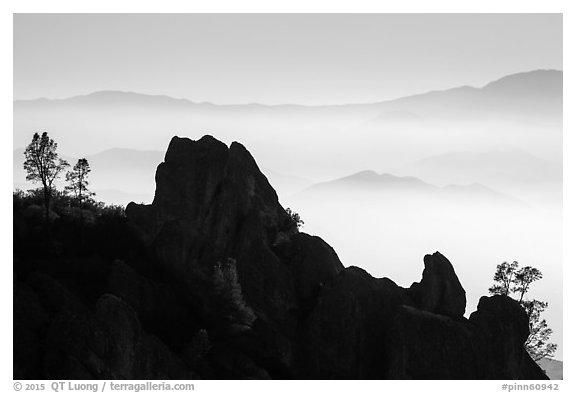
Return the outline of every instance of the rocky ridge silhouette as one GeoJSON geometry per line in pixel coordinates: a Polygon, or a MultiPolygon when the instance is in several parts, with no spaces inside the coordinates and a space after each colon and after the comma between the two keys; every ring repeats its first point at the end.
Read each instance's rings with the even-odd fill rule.
{"type": "Polygon", "coordinates": [[[67,287],[60,281],[39,271],[26,274],[15,281],[14,310],[15,329],[14,378],[89,379],[103,378],[114,379],[272,378],[283,379],[547,379],[523,348],[528,332],[528,317],[514,300],[503,296],[481,297],[476,311],[465,319],[466,296],[451,263],[439,251],[425,256],[422,280],[405,289],[386,278],[375,278],[359,267],[344,267],[334,250],[321,239],[301,232],[278,201],[278,196],[248,151],[238,142],[229,147],[208,135],[197,141],[174,137],[156,173],[156,193],[152,205],[129,204],[126,209],[127,225],[135,240],[125,245],[124,260],[107,261],[92,296],[82,296],[82,289],[67,287]]]}

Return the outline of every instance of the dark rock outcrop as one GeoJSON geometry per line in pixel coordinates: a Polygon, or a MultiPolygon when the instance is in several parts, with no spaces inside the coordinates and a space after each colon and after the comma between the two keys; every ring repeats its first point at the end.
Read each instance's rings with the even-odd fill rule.
{"type": "MultiPolygon", "coordinates": [[[[274,378],[289,379],[546,379],[544,374],[523,349],[529,323],[523,309],[513,300],[502,297],[482,298],[475,313],[465,319],[466,295],[449,260],[437,252],[424,258],[425,269],[421,281],[406,289],[385,278],[375,278],[358,267],[344,267],[333,249],[320,238],[298,232],[297,225],[279,204],[277,195],[246,149],[236,142],[229,147],[207,135],[197,141],[176,137],[171,140],[164,162],[157,167],[155,199],[151,205],[129,204],[126,209],[127,221],[121,232],[131,241],[119,252],[124,260],[100,258],[89,289],[74,284],[74,277],[59,278],[55,273],[26,272],[15,284],[14,301],[15,346],[14,359],[15,378],[86,379],[274,378]]],[[[27,263],[42,271],[43,263],[27,263]]],[[[79,274],[85,284],[86,272],[79,274]]]]}
{"type": "Polygon", "coordinates": [[[413,307],[403,306],[395,314],[389,326],[387,334],[387,376],[395,378],[426,379],[546,379],[546,376],[526,352],[523,345],[528,335],[528,323],[527,316],[517,302],[505,296],[481,297],[476,313],[471,314],[470,319],[452,318],[413,307]]]}
{"type": "Polygon", "coordinates": [[[313,303],[323,285],[332,281],[344,268],[337,255],[333,249],[319,237],[313,236],[303,233],[295,233],[289,240],[275,247],[274,251],[289,268],[294,284],[295,295],[300,307],[304,311],[308,311],[313,307],[313,303]]]}
{"type": "Polygon", "coordinates": [[[425,268],[420,283],[414,283],[410,288],[409,293],[418,307],[425,311],[449,316],[455,318],[459,318],[463,316],[466,308],[466,298],[465,291],[462,287],[451,263],[441,253],[437,252],[431,255],[425,255],[424,260],[425,268]]]}
{"type": "Polygon", "coordinates": [[[40,379],[39,372],[41,368],[43,353],[42,349],[45,336],[45,332],[50,321],[49,313],[41,303],[38,296],[27,284],[19,282],[14,283],[13,319],[14,339],[13,338],[14,351],[13,368],[14,379],[40,379]]]}
{"type": "Polygon", "coordinates": [[[374,278],[365,271],[357,267],[348,267],[342,271],[332,283],[325,286],[320,293],[315,307],[304,326],[303,354],[302,358],[306,366],[306,376],[310,378],[335,379],[365,379],[384,378],[383,357],[386,351],[384,343],[386,336],[385,326],[399,304],[412,304],[405,290],[386,278],[378,279],[374,278]]]}
{"type": "Polygon", "coordinates": [[[176,356],[159,340],[155,336],[144,333],[136,314],[130,306],[116,296],[107,294],[98,299],[94,313],[72,314],[61,312],[53,319],[47,334],[45,365],[45,378],[52,379],[195,379],[196,375],[187,368],[182,360],[176,356]]]}
{"type": "Polygon", "coordinates": [[[506,296],[498,295],[490,297],[482,297],[479,301],[476,311],[471,314],[469,319],[471,323],[479,333],[477,339],[478,344],[483,350],[485,362],[482,371],[484,378],[503,379],[547,379],[541,368],[533,361],[524,348],[524,344],[529,334],[528,316],[516,301],[506,296]]]}
{"type": "Polygon", "coordinates": [[[145,276],[139,273],[132,267],[120,260],[114,260],[106,284],[105,292],[119,297],[134,309],[142,325],[147,331],[156,335],[169,345],[175,345],[189,338],[191,332],[197,331],[199,327],[190,306],[179,296],[169,283],[159,282],[158,278],[154,279],[145,276]]]}
{"type": "Polygon", "coordinates": [[[470,328],[467,323],[457,321],[444,315],[434,313],[410,306],[401,306],[391,317],[386,329],[385,351],[383,355],[386,368],[382,370],[386,378],[401,379],[476,379],[491,378],[482,375],[482,364],[483,360],[476,351],[477,334],[482,332],[477,332],[470,328]]]}

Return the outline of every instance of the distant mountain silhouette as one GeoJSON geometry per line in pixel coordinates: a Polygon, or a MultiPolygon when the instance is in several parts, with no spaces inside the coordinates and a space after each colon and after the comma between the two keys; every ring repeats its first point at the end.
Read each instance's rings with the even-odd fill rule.
{"type": "Polygon", "coordinates": [[[482,90],[485,94],[505,96],[512,96],[520,99],[524,99],[537,96],[542,97],[550,97],[560,99],[562,98],[563,82],[563,72],[556,70],[538,70],[536,71],[526,72],[509,75],[499,79],[486,85],[482,90]]]}
{"type": "Polygon", "coordinates": [[[41,104],[42,106],[51,107],[62,105],[66,106],[89,107],[125,105],[162,108],[163,107],[184,107],[194,103],[184,99],[178,99],[163,95],[151,95],[132,92],[106,90],[108,91],[99,91],[84,95],[75,96],[63,99],[52,99],[42,98],[35,100],[16,101],[20,105],[28,105],[41,104]]]}
{"type": "Polygon", "coordinates": [[[14,101],[15,116],[21,111],[70,110],[141,110],[145,109],[166,110],[192,114],[261,115],[284,115],[294,117],[325,116],[329,115],[338,118],[348,118],[360,121],[367,119],[382,121],[412,121],[431,116],[460,116],[475,111],[528,115],[532,117],[539,116],[561,116],[562,86],[563,72],[554,70],[538,70],[506,76],[491,83],[482,88],[477,88],[466,86],[439,91],[434,91],[381,102],[361,104],[308,106],[291,104],[277,105],[252,104],[220,105],[209,103],[197,103],[184,99],[178,99],[163,95],[152,95],[119,91],[100,91],[84,95],[61,99],[50,99],[18,100],[14,101]]]}
{"type": "Polygon", "coordinates": [[[347,188],[356,191],[362,191],[379,190],[394,191],[410,189],[425,191],[436,189],[434,186],[414,177],[400,177],[387,174],[379,174],[371,170],[366,170],[351,175],[325,182],[320,183],[313,185],[305,190],[306,193],[331,191],[337,188],[347,188]]]}
{"type": "Polygon", "coordinates": [[[467,185],[449,185],[441,187],[428,183],[418,178],[409,176],[401,177],[386,173],[380,174],[370,170],[359,172],[345,177],[326,182],[315,184],[297,195],[301,198],[323,197],[333,194],[335,199],[342,192],[363,194],[361,196],[370,198],[371,194],[384,195],[400,194],[407,197],[432,196],[443,198],[467,198],[471,200],[478,199],[489,199],[496,202],[521,203],[520,201],[491,189],[479,183],[474,183],[467,185]]]}
{"type": "Polygon", "coordinates": [[[399,120],[394,114],[404,114],[403,120],[408,121],[417,120],[423,117],[456,119],[473,114],[501,117],[519,116],[529,118],[562,118],[563,72],[554,70],[538,70],[529,72],[510,75],[492,82],[481,88],[476,88],[467,86],[406,97],[380,104],[382,111],[375,120],[380,121],[399,120]]]}
{"type": "Polygon", "coordinates": [[[333,109],[344,110],[348,107],[352,108],[364,106],[371,107],[376,111],[382,107],[410,102],[420,102],[432,99],[433,101],[446,100],[450,97],[463,98],[470,98],[479,93],[493,98],[499,96],[513,96],[523,100],[531,97],[562,98],[562,90],[563,72],[556,70],[536,70],[528,72],[509,75],[489,83],[484,88],[476,88],[468,86],[458,87],[440,91],[433,91],[417,95],[402,97],[397,99],[371,103],[355,103],[340,105],[318,105],[312,106],[293,104],[283,104],[269,105],[256,103],[250,104],[232,104],[222,105],[205,102],[198,103],[185,99],[179,99],[164,95],[154,95],[132,92],[108,90],[61,99],[55,99],[41,98],[29,100],[15,100],[14,105],[18,107],[44,107],[61,105],[108,106],[127,105],[140,106],[184,108],[190,109],[196,107],[216,109],[240,109],[245,108],[258,109],[333,109]]]}
{"type": "Polygon", "coordinates": [[[415,176],[436,183],[455,183],[459,184],[472,182],[472,181],[495,186],[515,184],[529,184],[562,182],[562,163],[544,160],[522,150],[501,150],[480,152],[464,151],[457,151],[425,158],[399,168],[393,172],[406,176],[415,176]]]}
{"type": "Polygon", "coordinates": [[[65,141],[76,148],[83,144],[90,148],[89,154],[115,147],[129,147],[145,150],[164,143],[175,133],[195,137],[209,131],[228,141],[242,139],[254,149],[269,149],[270,141],[276,142],[281,149],[290,141],[301,141],[314,148],[321,147],[325,150],[324,141],[335,136],[346,136],[361,129],[366,141],[373,140],[381,144],[382,137],[395,129],[389,125],[405,125],[417,133],[432,132],[428,125],[436,123],[441,131],[445,123],[455,124],[464,136],[471,132],[470,125],[492,131],[494,123],[510,125],[553,125],[555,134],[561,122],[562,98],[562,71],[535,71],[503,78],[482,88],[462,87],[374,103],[318,106],[246,104],[240,105],[219,105],[208,103],[200,103],[158,95],[149,95],[130,92],[104,91],[63,99],[14,100],[14,147],[25,147],[35,130],[46,130],[59,143],[65,141]]]}

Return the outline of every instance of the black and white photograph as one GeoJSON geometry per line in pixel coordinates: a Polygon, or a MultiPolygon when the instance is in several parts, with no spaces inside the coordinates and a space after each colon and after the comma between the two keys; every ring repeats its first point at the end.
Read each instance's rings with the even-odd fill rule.
{"type": "Polygon", "coordinates": [[[32,380],[298,380],[498,380],[554,383],[563,380],[564,340],[563,323],[563,13],[13,13],[12,246],[13,380],[32,380]]]}

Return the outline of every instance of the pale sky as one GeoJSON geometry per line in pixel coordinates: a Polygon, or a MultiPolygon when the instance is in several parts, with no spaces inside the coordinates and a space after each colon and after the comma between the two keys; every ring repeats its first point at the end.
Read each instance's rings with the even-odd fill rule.
{"type": "Polygon", "coordinates": [[[562,69],[562,14],[16,14],[14,18],[14,99],[61,98],[104,90],[117,90],[166,95],[195,101],[221,104],[257,102],[267,104],[295,103],[313,105],[379,101],[412,94],[464,85],[481,86],[504,75],[537,69],[562,69]]]}

